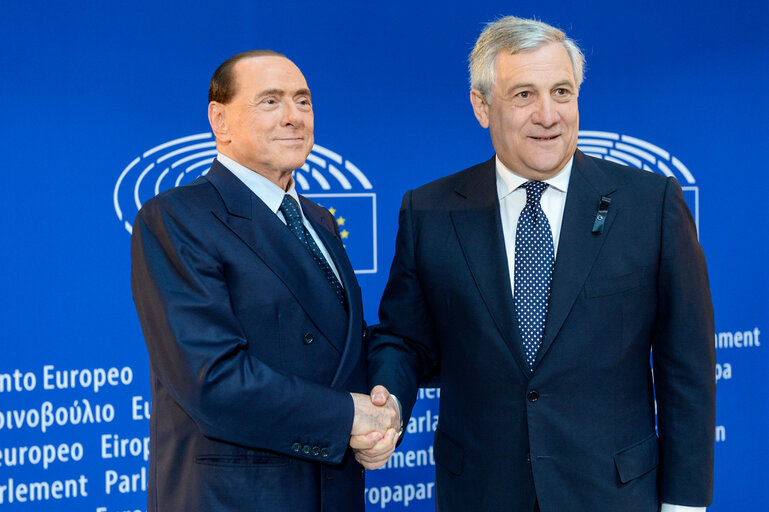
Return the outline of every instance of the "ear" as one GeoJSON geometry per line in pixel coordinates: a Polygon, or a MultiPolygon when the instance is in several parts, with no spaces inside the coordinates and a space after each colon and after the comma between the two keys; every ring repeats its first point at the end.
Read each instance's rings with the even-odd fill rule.
{"type": "Polygon", "coordinates": [[[209,102],[208,111],[208,117],[211,128],[217,141],[227,143],[231,142],[231,138],[228,133],[225,112],[225,105],[215,101],[209,102]]]}
{"type": "Polygon", "coordinates": [[[476,89],[472,89],[470,93],[470,100],[472,104],[475,115],[480,125],[484,128],[489,128],[489,105],[484,98],[480,91],[476,89]]]}

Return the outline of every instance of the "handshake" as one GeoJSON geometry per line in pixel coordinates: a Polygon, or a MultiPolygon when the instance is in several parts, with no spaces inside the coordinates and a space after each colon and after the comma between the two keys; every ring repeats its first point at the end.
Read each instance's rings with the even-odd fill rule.
{"type": "Polygon", "coordinates": [[[356,460],[367,469],[376,469],[384,465],[394,450],[398,440],[401,426],[401,421],[399,408],[395,401],[384,386],[379,385],[372,388],[370,396],[364,394],[352,393],[354,404],[354,417],[350,440],[350,445],[354,452],[356,460]]]}

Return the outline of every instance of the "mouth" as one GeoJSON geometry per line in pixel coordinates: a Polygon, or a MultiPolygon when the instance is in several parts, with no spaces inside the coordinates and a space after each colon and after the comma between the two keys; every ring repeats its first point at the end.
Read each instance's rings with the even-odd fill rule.
{"type": "Polygon", "coordinates": [[[543,136],[530,136],[528,137],[537,141],[541,141],[545,142],[554,140],[561,136],[559,135],[561,134],[555,134],[557,135],[543,136]]]}

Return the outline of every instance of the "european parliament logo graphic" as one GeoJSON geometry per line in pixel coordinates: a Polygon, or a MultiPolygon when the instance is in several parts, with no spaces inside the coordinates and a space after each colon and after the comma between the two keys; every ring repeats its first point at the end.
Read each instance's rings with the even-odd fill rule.
{"type": "MultiPolygon", "coordinates": [[[[328,209],[336,219],[349,257],[357,274],[377,273],[376,213],[376,196],[371,183],[363,172],[354,164],[337,153],[316,144],[302,167],[294,172],[297,191],[328,209]]],[[[132,232],[132,223],[143,202],[165,190],[188,183],[207,172],[216,155],[216,144],[212,133],[207,132],[174,139],[147,150],[135,158],[121,171],[113,191],[113,204],[118,219],[128,232],[132,232]]]]}
{"type": "Polygon", "coordinates": [[[578,149],[588,155],[668,176],[675,177],[681,185],[685,199],[694,218],[699,233],[699,188],[694,177],[688,168],[677,158],[658,146],[634,137],[610,132],[579,130],[578,149]]]}

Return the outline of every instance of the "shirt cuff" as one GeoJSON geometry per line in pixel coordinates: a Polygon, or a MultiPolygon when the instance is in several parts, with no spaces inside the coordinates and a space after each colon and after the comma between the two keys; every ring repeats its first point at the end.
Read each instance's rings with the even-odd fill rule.
{"type": "Polygon", "coordinates": [[[404,432],[404,428],[402,408],[401,404],[398,398],[394,394],[390,394],[398,408],[400,424],[400,428],[397,435],[398,439],[402,439],[404,432]]]}
{"type": "Polygon", "coordinates": [[[694,507],[662,503],[661,507],[660,512],[705,512],[707,507],[694,507]]]}

